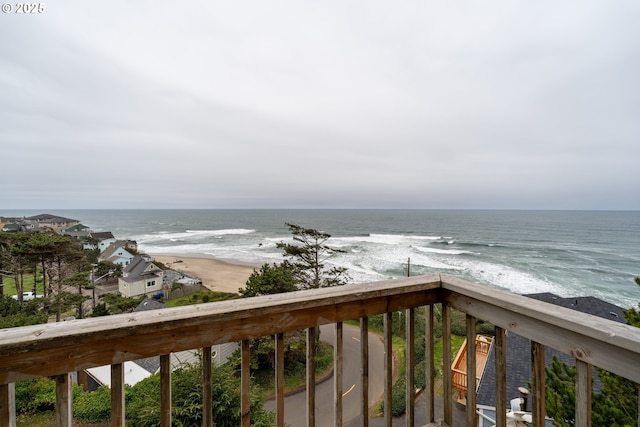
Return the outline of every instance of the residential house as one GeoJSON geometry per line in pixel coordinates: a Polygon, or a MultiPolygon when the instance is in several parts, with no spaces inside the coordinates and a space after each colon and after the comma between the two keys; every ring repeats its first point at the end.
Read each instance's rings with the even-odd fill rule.
{"type": "Polygon", "coordinates": [[[98,257],[98,261],[108,261],[121,266],[124,268],[131,262],[135,255],[126,249],[126,241],[118,240],[112,244],[102,252],[98,257]]]}
{"type": "Polygon", "coordinates": [[[56,232],[56,233],[60,233],[64,229],[80,223],[80,221],[76,220],[49,214],[41,214],[39,215],[33,216],[25,218],[25,222],[26,221],[32,224],[37,224],[37,228],[41,229],[45,228],[50,229],[56,232]]]}
{"type": "Polygon", "coordinates": [[[100,252],[102,252],[112,244],[116,242],[116,239],[111,232],[91,232],[87,238],[88,242],[83,245],[83,249],[99,249],[100,252]]]}
{"type": "MultiPolygon", "coordinates": [[[[526,387],[531,381],[531,341],[515,333],[507,332],[506,337],[506,376],[507,408],[509,408],[511,400],[522,397],[519,388],[526,387]]],[[[531,298],[622,323],[625,322],[623,309],[615,305],[593,297],[564,298],[550,293],[524,295],[531,298]]],[[[495,349],[492,345],[479,383],[477,397],[477,409],[480,414],[479,427],[494,426],[491,422],[482,416],[495,419],[495,349]]],[[[549,367],[555,355],[559,360],[571,365],[575,365],[575,359],[550,347],[545,347],[545,363],[549,367]]],[[[598,377],[594,374],[594,389],[597,390],[601,387],[598,377]]],[[[531,410],[531,404],[523,410],[531,410]]],[[[551,420],[546,425],[551,426],[551,420]]]]}
{"type": "Polygon", "coordinates": [[[62,229],[60,233],[74,238],[79,239],[88,237],[91,232],[89,227],[79,223],[62,229]]]}
{"type": "Polygon", "coordinates": [[[126,297],[131,297],[145,295],[150,296],[163,290],[163,277],[164,273],[162,269],[155,265],[150,257],[140,255],[136,255],[123,270],[123,277],[118,278],[119,292],[126,297]]]}
{"type": "Polygon", "coordinates": [[[15,233],[22,231],[23,231],[21,224],[16,222],[11,222],[2,224],[0,229],[2,232],[15,233]]]}

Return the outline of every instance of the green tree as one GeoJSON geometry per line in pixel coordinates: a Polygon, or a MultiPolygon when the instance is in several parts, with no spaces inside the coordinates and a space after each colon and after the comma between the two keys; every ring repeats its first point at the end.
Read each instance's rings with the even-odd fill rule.
{"type": "Polygon", "coordinates": [[[297,290],[295,276],[293,267],[287,260],[279,264],[263,264],[259,271],[255,270],[248,279],[244,288],[239,289],[239,292],[242,297],[250,297],[262,295],[267,295],[293,291],[297,290]]]}
{"type": "Polygon", "coordinates": [[[325,264],[327,260],[335,255],[344,251],[330,247],[326,243],[332,235],[328,233],[309,228],[304,228],[298,225],[286,223],[293,236],[294,244],[279,242],[276,246],[283,250],[285,256],[293,260],[294,273],[299,287],[303,289],[309,289],[347,284],[349,278],[346,268],[335,266],[330,267],[325,264]]]}
{"type": "MultiPolygon", "coordinates": [[[[597,375],[603,387],[592,397],[592,427],[631,426],[637,425],[638,413],[638,385],[621,376],[613,374],[600,368],[596,368],[597,375]]],[[[575,391],[576,371],[574,366],[570,366],[554,357],[551,366],[546,368],[546,403],[547,415],[553,418],[554,425],[560,427],[575,427],[575,391]]],[[[626,323],[640,328],[640,314],[634,307],[624,311],[626,323]]],[[[636,277],[634,282],[640,286],[640,277],[636,277]]]]}
{"type": "Polygon", "coordinates": [[[108,311],[112,314],[128,313],[133,311],[145,298],[145,296],[137,297],[124,297],[118,294],[106,294],[101,297],[108,307],[108,311]]]}
{"type": "Polygon", "coordinates": [[[27,233],[0,233],[0,275],[13,278],[19,303],[22,303],[22,293],[24,292],[23,281],[23,276],[27,267],[27,263],[25,249],[25,243],[28,237],[27,233]]]}
{"type": "Polygon", "coordinates": [[[0,295],[0,328],[7,328],[37,324],[47,323],[47,315],[41,309],[41,303],[40,298],[30,301],[26,301],[21,305],[18,301],[7,295],[0,295]]]}

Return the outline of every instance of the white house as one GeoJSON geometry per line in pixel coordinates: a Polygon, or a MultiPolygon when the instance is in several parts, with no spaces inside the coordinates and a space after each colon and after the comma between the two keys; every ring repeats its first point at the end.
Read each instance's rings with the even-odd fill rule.
{"type": "Polygon", "coordinates": [[[162,290],[164,271],[155,265],[149,257],[136,255],[123,270],[123,277],[118,278],[119,292],[126,297],[131,297],[143,295],[150,296],[162,290]]]}
{"type": "Polygon", "coordinates": [[[124,268],[129,265],[131,261],[135,256],[125,248],[126,241],[117,241],[113,243],[99,255],[98,260],[101,261],[108,261],[121,266],[124,268]]]}

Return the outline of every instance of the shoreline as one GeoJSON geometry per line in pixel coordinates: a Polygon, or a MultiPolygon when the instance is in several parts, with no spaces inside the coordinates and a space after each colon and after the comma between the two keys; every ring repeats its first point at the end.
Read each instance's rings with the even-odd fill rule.
{"type": "Polygon", "coordinates": [[[261,266],[234,260],[229,260],[217,258],[213,256],[201,253],[185,254],[156,254],[150,253],[149,255],[159,262],[174,270],[189,276],[199,278],[202,282],[203,286],[212,291],[217,292],[238,293],[239,289],[244,288],[249,277],[254,271],[259,269],[261,266]]]}

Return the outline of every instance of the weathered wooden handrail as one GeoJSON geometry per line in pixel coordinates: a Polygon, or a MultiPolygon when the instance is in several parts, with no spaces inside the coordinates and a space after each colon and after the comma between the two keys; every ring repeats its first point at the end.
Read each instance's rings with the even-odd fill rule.
{"type": "MultiPolygon", "coordinates": [[[[432,275],[221,302],[169,309],[0,330],[0,424],[15,417],[12,407],[12,382],[49,375],[58,378],[58,390],[63,395],[68,389],[68,373],[97,366],[112,365],[112,400],[112,415],[119,420],[113,425],[124,425],[123,405],[122,362],[161,355],[167,363],[169,353],[272,335],[276,336],[277,360],[282,359],[282,333],[308,328],[310,338],[314,337],[313,329],[323,324],[336,323],[336,336],[341,336],[341,321],[361,318],[362,341],[366,343],[367,316],[385,313],[386,364],[390,365],[391,312],[407,309],[407,318],[414,318],[413,308],[426,306],[427,335],[426,346],[427,378],[433,378],[434,304],[442,303],[443,335],[443,359],[451,362],[450,309],[456,309],[467,314],[469,352],[475,354],[474,331],[470,331],[477,318],[497,325],[496,346],[496,372],[499,379],[504,373],[504,331],[513,331],[532,341],[534,377],[532,395],[535,422],[544,417],[544,346],[549,346],[579,359],[577,419],[589,418],[587,403],[590,398],[586,385],[592,364],[640,383],[640,329],[588,315],[496,289],[447,276],[432,275]]],[[[450,362],[443,365],[444,381],[444,421],[452,425],[452,372],[450,362]]],[[[362,348],[362,412],[368,406],[368,345],[362,348]]],[[[385,416],[387,425],[391,425],[390,406],[391,367],[385,373],[385,416]]],[[[427,422],[435,421],[433,381],[427,381],[427,422]]],[[[281,371],[277,371],[277,424],[283,425],[281,371]]],[[[497,409],[504,414],[504,384],[497,384],[497,409]]],[[[475,393],[467,401],[472,407],[468,410],[467,425],[472,425],[475,418],[475,393]]],[[[468,382],[475,381],[475,358],[468,358],[468,382]]],[[[68,425],[70,407],[65,407],[66,412],[58,416],[58,425],[68,425]]],[[[407,354],[407,372],[413,372],[413,354],[407,354]]],[[[170,368],[165,367],[163,384],[170,383],[170,368]]],[[[337,343],[336,361],[339,370],[342,356],[337,343]]],[[[412,398],[413,381],[408,379],[407,395],[412,398]]],[[[414,328],[407,328],[408,343],[413,341],[414,328]]],[[[341,378],[336,378],[335,394],[342,389],[341,378]]],[[[309,399],[314,399],[314,387],[308,387],[309,399]]],[[[498,415],[497,426],[505,425],[503,416],[498,415]]],[[[243,358],[248,364],[247,347],[243,346],[243,358]]],[[[243,392],[248,388],[248,381],[243,381],[243,392]]],[[[338,396],[335,400],[337,408],[342,404],[338,396]]],[[[308,410],[313,411],[313,402],[309,402],[308,410]]],[[[412,410],[412,399],[407,406],[412,410]]]]}
{"type": "Polygon", "coordinates": [[[440,276],[430,276],[289,293],[167,309],[6,329],[0,329],[0,385],[37,377],[56,375],[79,370],[187,350],[313,327],[318,325],[359,318],[438,302],[440,295],[440,276]]]}

